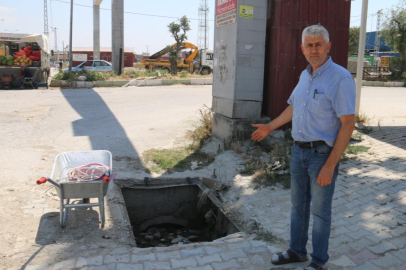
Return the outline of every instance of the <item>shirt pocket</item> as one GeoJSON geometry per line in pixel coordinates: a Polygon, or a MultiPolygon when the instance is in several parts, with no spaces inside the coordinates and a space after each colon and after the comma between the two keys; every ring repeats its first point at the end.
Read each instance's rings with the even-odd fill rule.
{"type": "Polygon", "coordinates": [[[310,102],[309,111],[316,114],[325,114],[330,112],[331,110],[332,109],[330,100],[323,94],[314,94],[313,98],[311,98],[310,102]]]}

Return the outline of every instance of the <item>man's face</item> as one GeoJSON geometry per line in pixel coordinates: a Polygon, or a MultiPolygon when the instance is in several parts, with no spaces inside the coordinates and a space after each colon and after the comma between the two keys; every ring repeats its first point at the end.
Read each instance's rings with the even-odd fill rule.
{"type": "Polygon", "coordinates": [[[25,70],[25,66],[21,66],[21,70],[24,71],[25,70]]]}
{"type": "Polygon", "coordinates": [[[326,62],[327,58],[327,54],[330,52],[331,44],[330,42],[327,43],[322,35],[320,35],[315,37],[307,36],[305,38],[305,42],[301,46],[302,51],[307,60],[311,65],[313,69],[314,70],[318,68],[326,62]]]}

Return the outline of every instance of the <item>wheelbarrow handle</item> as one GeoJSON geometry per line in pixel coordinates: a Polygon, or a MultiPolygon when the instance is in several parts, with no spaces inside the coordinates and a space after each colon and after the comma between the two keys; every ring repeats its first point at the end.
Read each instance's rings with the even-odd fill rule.
{"type": "Polygon", "coordinates": [[[39,185],[43,184],[47,182],[49,182],[57,187],[61,188],[60,187],[62,186],[58,183],[57,183],[54,181],[50,179],[45,177],[41,177],[40,179],[36,181],[37,185],[39,185]]]}
{"type": "Polygon", "coordinates": [[[43,184],[47,182],[47,179],[45,177],[41,177],[40,179],[36,181],[37,185],[39,185],[43,184]]]}

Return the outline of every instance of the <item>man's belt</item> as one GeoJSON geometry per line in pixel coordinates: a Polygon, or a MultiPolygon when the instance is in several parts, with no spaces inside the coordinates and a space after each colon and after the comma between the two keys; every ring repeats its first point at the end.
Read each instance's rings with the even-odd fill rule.
{"type": "Polygon", "coordinates": [[[326,145],[328,144],[324,141],[318,140],[320,141],[305,142],[295,141],[295,144],[299,146],[300,148],[305,149],[313,149],[320,146],[326,145]]]}

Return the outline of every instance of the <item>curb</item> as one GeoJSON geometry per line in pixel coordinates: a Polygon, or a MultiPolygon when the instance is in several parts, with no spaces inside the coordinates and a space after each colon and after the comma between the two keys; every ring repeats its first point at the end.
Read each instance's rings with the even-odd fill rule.
{"type": "Polygon", "coordinates": [[[67,87],[82,88],[105,87],[120,87],[129,83],[130,82],[130,86],[162,86],[178,84],[189,85],[213,85],[213,79],[209,78],[209,79],[203,78],[205,79],[196,79],[192,78],[190,79],[167,79],[145,80],[135,80],[131,81],[126,80],[120,81],[96,81],[92,82],[86,81],[75,81],[71,82],[64,80],[51,80],[50,85],[52,87],[67,87]]]}
{"type": "Polygon", "coordinates": [[[381,87],[404,87],[405,85],[405,83],[403,82],[390,82],[372,81],[362,81],[362,86],[366,86],[381,87]]]}

